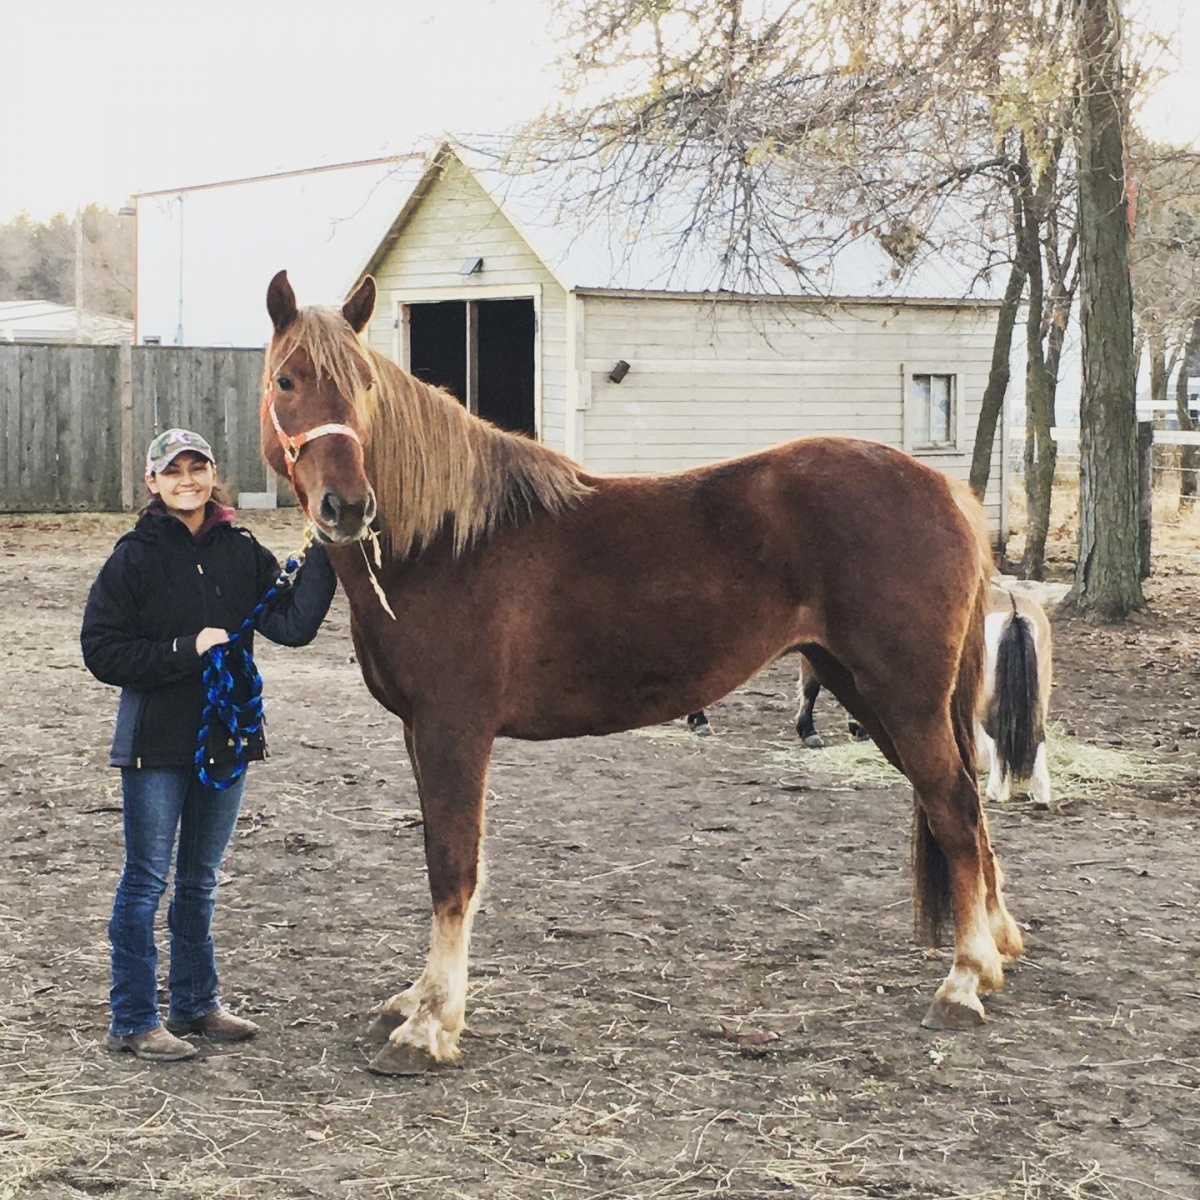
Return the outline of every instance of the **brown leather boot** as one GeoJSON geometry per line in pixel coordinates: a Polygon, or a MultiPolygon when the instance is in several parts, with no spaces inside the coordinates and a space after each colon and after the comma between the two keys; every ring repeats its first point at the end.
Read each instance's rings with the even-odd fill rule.
{"type": "Polygon", "coordinates": [[[162,1062],[187,1060],[196,1057],[198,1048],[176,1036],[160,1025],[145,1032],[123,1036],[109,1033],[106,1038],[106,1048],[114,1052],[129,1052],[139,1059],[162,1062]]]}
{"type": "Polygon", "coordinates": [[[186,1021],[167,1020],[166,1027],[172,1034],[197,1034],[214,1041],[225,1042],[239,1042],[251,1039],[260,1031],[260,1027],[252,1021],[236,1016],[223,1007],[219,1007],[215,1011],[197,1019],[186,1021]]]}

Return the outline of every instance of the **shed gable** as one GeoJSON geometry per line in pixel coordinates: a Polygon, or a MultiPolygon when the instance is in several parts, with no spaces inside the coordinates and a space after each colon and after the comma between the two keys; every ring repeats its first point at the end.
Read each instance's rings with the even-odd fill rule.
{"type": "Polygon", "coordinates": [[[474,283],[493,285],[532,283],[557,285],[554,276],[456,156],[443,159],[443,166],[392,232],[373,270],[379,288],[409,292],[435,288],[468,288],[474,283]],[[464,261],[477,257],[483,258],[483,270],[467,279],[459,273],[464,261]]]}
{"type": "Polygon", "coordinates": [[[381,294],[368,334],[373,347],[401,362],[406,362],[400,306],[446,300],[483,300],[523,295],[535,298],[537,326],[537,431],[543,443],[559,449],[565,448],[567,295],[552,273],[458,158],[447,154],[422,183],[369,265],[381,294]],[[464,276],[464,264],[482,258],[482,269],[464,276]]]}

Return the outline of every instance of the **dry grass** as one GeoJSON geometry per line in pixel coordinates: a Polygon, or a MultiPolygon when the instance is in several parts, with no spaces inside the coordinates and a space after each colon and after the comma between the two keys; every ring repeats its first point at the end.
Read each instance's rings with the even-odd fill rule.
{"type": "MultiPolygon", "coordinates": [[[[1052,793],[1057,804],[1096,797],[1096,790],[1128,783],[1170,786],[1187,773],[1184,766],[1142,757],[1129,751],[1097,746],[1069,736],[1061,725],[1051,724],[1047,737],[1052,793]]],[[[871,742],[844,741],[825,746],[825,750],[815,751],[775,742],[768,752],[768,759],[790,776],[830,778],[857,787],[886,787],[903,783],[902,778],[871,742]]]]}
{"type": "MultiPolygon", "coordinates": [[[[1200,570],[1200,504],[1180,502],[1177,478],[1169,474],[1155,487],[1152,498],[1152,558],[1155,571],[1188,569],[1194,571],[1200,570]]],[[[1078,540],[1079,522],[1079,484],[1077,478],[1058,477],[1052,494],[1047,549],[1048,566],[1073,569],[1078,540]]],[[[1023,479],[1014,476],[1010,493],[1010,535],[1006,556],[1013,562],[1019,561],[1024,551],[1027,513],[1023,479]]]]}

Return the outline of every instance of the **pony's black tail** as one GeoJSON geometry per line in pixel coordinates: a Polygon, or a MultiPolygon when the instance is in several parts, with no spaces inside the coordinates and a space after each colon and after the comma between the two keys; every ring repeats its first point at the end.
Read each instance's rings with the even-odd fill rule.
{"type": "Polygon", "coordinates": [[[995,685],[986,720],[987,731],[994,741],[1002,775],[1025,781],[1032,775],[1038,747],[1045,738],[1039,695],[1038,667],[1032,623],[1014,609],[999,639],[995,668],[995,685]]]}

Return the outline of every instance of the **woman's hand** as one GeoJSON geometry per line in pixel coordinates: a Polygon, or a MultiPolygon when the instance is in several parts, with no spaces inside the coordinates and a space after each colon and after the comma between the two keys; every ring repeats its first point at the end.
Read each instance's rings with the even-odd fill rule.
{"type": "Polygon", "coordinates": [[[196,637],[196,653],[202,655],[214,646],[228,643],[229,636],[226,630],[214,627],[206,627],[199,632],[196,637]]]}

